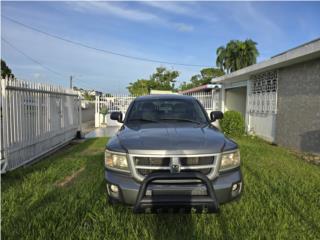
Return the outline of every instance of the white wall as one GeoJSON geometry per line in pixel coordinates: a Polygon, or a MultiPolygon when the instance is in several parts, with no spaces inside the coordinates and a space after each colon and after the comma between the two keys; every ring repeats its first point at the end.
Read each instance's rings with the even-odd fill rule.
{"type": "Polygon", "coordinates": [[[260,113],[250,112],[249,96],[250,90],[250,80],[246,81],[231,83],[227,83],[222,87],[221,96],[221,108],[223,112],[230,110],[233,110],[241,112],[245,118],[247,132],[254,134],[268,141],[273,142],[275,141],[276,115],[277,114],[272,113],[268,113],[262,114],[260,113]]]}
{"type": "Polygon", "coordinates": [[[246,87],[241,87],[237,88],[227,89],[225,91],[225,111],[232,110],[242,113],[243,117],[245,117],[246,109],[246,98],[247,92],[246,87]]]}
{"type": "Polygon", "coordinates": [[[276,115],[274,114],[264,114],[250,113],[249,116],[249,133],[252,133],[268,141],[273,142],[274,142],[275,138],[276,119],[276,115]]]}

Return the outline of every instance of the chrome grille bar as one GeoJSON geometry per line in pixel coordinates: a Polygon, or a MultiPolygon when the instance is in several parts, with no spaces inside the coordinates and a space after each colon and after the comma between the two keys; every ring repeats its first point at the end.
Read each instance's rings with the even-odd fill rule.
{"type": "MultiPolygon", "coordinates": [[[[162,166],[154,166],[140,165],[136,165],[135,168],[137,169],[141,169],[158,170],[168,170],[172,169],[170,167],[162,166]]],[[[212,168],[216,165],[212,164],[210,165],[202,165],[186,166],[181,166],[180,170],[185,170],[202,169],[212,168]]]]}
{"type": "Polygon", "coordinates": [[[209,165],[203,165],[187,166],[181,166],[181,170],[189,170],[204,169],[213,168],[216,166],[213,164],[209,165]]]}
{"type": "Polygon", "coordinates": [[[158,170],[170,170],[170,167],[162,166],[154,166],[140,165],[136,165],[135,168],[138,169],[143,169],[158,170]]]}

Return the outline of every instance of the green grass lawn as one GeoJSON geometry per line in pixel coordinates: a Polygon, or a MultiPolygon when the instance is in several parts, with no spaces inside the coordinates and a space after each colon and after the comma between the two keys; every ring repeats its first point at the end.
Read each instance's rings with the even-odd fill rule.
{"type": "Polygon", "coordinates": [[[88,140],[83,143],[67,148],[32,166],[14,171],[2,176],[1,218],[2,222],[1,232],[3,239],[145,239],[320,239],[320,167],[306,163],[292,155],[288,150],[270,145],[261,140],[245,138],[237,139],[241,147],[242,167],[245,184],[244,192],[240,201],[221,206],[221,212],[217,215],[208,214],[158,215],[151,214],[143,215],[134,215],[129,207],[123,206],[110,206],[106,202],[104,175],[103,150],[106,142],[105,138],[88,140]],[[67,177],[74,174],[73,178],[67,177]]]}

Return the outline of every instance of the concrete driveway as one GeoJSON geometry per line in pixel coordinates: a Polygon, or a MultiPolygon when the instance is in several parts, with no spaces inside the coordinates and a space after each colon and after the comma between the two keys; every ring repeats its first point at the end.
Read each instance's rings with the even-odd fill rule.
{"type": "Polygon", "coordinates": [[[106,137],[110,137],[114,136],[120,127],[118,126],[108,126],[110,127],[101,128],[97,128],[85,135],[85,138],[89,138],[106,137]]]}

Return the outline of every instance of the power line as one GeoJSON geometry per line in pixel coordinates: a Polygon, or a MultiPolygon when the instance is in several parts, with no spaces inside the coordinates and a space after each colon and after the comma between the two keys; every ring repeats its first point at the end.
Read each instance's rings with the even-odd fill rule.
{"type": "Polygon", "coordinates": [[[64,38],[54,34],[49,33],[39,29],[26,24],[20,22],[9,17],[2,15],[3,17],[4,18],[14,23],[24,27],[51,37],[54,38],[76,45],[89,49],[101,52],[112,55],[114,55],[122,57],[140,61],[157,63],[164,64],[180,66],[191,67],[209,67],[209,66],[194,64],[190,64],[174,62],[165,61],[147,58],[140,57],[136,56],[128,55],[121,53],[116,52],[109,50],[99,48],[95,47],[76,41],[64,38]]]}
{"type": "MultiPolygon", "coordinates": [[[[33,58],[29,55],[19,49],[13,45],[5,39],[2,37],[1,36],[2,41],[6,43],[9,46],[19,53],[27,58],[33,62],[37,64],[43,68],[55,74],[64,78],[70,77],[48,67],[37,60],[33,58]]],[[[79,77],[76,76],[72,76],[75,77],[77,82],[81,82],[83,84],[87,87],[93,87],[89,85],[84,81],[77,78],[79,77]]],[[[96,81],[95,83],[97,83],[96,81]]]]}
{"type": "Polygon", "coordinates": [[[37,60],[36,60],[28,55],[24,52],[17,48],[5,39],[2,36],[1,39],[3,41],[12,48],[16,51],[20,53],[20,54],[24,56],[33,62],[39,65],[43,68],[59,76],[61,76],[65,78],[67,77],[63,74],[59,72],[48,67],[37,60]]]}
{"type": "MultiPolygon", "coordinates": [[[[72,75],[73,79],[73,84],[74,86],[78,86],[78,84],[83,85],[86,87],[88,87],[88,89],[93,88],[88,82],[80,79],[78,79],[82,77],[76,75],[72,75]]],[[[91,82],[98,84],[99,84],[99,82],[93,81],[91,82]]]]}
{"type": "MultiPolygon", "coordinates": [[[[48,67],[37,60],[33,58],[29,55],[19,49],[6,40],[4,37],[1,37],[2,41],[4,42],[13,49],[33,62],[37,64],[43,68],[55,74],[64,78],[70,77],[48,67]]],[[[72,77],[76,77],[76,81],[81,83],[79,84],[82,85],[83,85],[89,88],[92,88],[92,86],[88,85],[85,81],[78,79],[77,75],[72,77]]],[[[78,85],[77,83],[76,85],[78,85]]]]}

